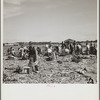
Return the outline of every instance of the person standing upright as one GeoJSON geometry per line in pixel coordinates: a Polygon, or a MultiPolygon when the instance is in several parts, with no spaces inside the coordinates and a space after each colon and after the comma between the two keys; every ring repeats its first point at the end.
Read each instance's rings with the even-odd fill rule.
{"type": "Polygon", "coordinates": [[[32,42],[29,42],[29,59],[32,58],[33,58],[33,62],[37,61],[36,60],[36,51],[34,46],[32,46],[32,42]]]}
{"type": "Polygon", "coordinates": [[[35,68],[36,56],[36,51],[34,46],[32,46],[32,42],[29,42],[29,62],[28,66],[31,67],[32,67],[33,71],[36,72],[37,70],[36,69],[38,68],[35,68]]]}

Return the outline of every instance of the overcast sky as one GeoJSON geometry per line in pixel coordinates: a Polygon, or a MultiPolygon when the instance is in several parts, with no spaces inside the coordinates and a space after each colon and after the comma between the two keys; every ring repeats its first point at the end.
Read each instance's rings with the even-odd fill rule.
{"type": "Polygon", "coordinates": [[[72,39],[79,40],[93,40],[97,39],[97,0],[4,0],[4,7],[3,14],[4,18],[3,27],[3,42],[19,42],[40,41],[59,41],[57,42],[63,41],[70,38],[72,39]]]}

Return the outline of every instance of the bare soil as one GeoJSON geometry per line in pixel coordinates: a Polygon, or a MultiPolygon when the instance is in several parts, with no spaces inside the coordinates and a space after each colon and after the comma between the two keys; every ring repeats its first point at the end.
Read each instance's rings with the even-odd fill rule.
{"type": "Polygon", "coordinates": [[[18,73],[14,72],[17,67],[20,66],[22,68],[28,66],[28,64],[29,60],[21,60],[17,59],[11,60],[6,60],[7,56],[5,55],[4,54],[3,61],[3,82],[6,83],[32,83],[36,84],[45,83],[49,83],[66,84],[92,84],[90,81],[89,83],[89,78],[93,79],[93,83],[95,84],[97,83],[97,60],[96,56],[90,55],[80,55],[80,59],[82,59],[78,62],[72,62],[72,55],[67,55],[63,57],[61,56],[59,56],[57,60],[50,61],[46,61],[44,57],[40,56],[38,56],[39,64],[38,62],[39,69],[38,73],[33,72],[30,74],[18,73]]]}

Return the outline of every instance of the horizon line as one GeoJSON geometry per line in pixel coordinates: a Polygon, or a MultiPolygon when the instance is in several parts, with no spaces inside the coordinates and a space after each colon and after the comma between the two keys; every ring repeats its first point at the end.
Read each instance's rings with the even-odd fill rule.
{"type": "MultiPolygon", "coordinates": [[[[44,42],[42,43],[46,42],[50,42],[53,43],[54,42],[54,43],[58,42],[59,43],[63,41],[32,41],[30,42],[37,42],[35,43],[44,42]]],[[[5,43],[15,43],[24,42],[28,43],[29,42],[31,41],[16,41],[17,42],[2,42],[5,43]]],[[[96,41],[98,39],[94,39],[92,40],[74,40],[77,41],[83,42],[88,41],[96,41]]],[[[72,40],[73,40],[75,39],[70,39],[72,40]]],[[[68,40],[69,40],[69,39],[65,39],[68,40]]],[[[66,40],[62,40],[64,41],[66,40]]]]}

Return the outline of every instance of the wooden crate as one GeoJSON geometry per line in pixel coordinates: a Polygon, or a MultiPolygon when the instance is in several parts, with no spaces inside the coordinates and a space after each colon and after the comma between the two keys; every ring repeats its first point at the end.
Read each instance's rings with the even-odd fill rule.
{"type": "Polygon", "coordinates": [[[32,67],[24,67],[24,73],[28,74],[32,73],[32,67]]]}

